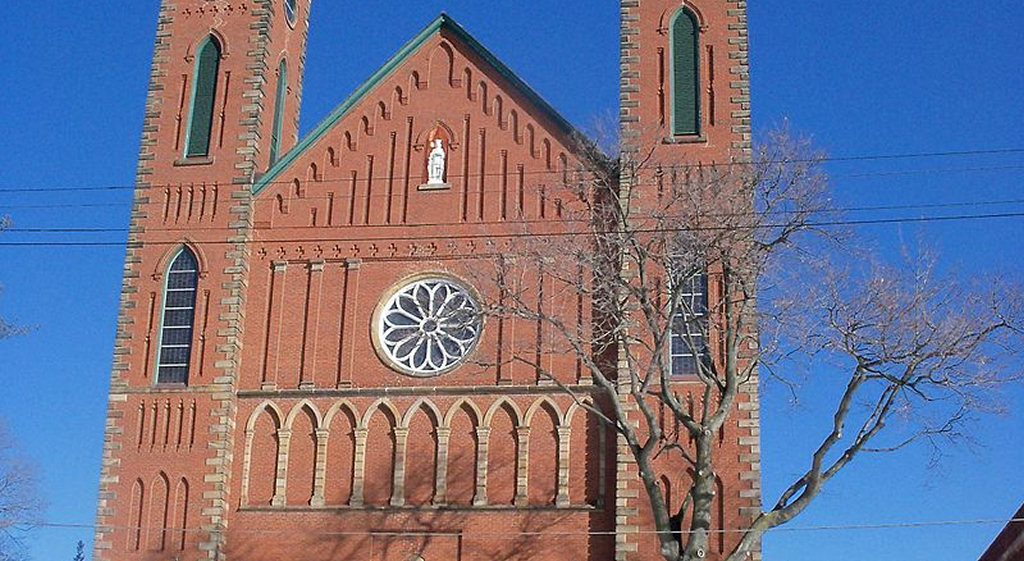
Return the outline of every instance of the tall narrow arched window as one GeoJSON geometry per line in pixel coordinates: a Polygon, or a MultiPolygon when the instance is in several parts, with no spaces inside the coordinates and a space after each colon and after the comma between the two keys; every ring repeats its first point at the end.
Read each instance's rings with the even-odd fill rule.
{"type": "Polygon", "coordinates": [[[671,289],[670,296],[678,299],[674,315],[671,319],[670,332],[670,371],[673,376],[695,375],[699,373],[698,363],[706,364],[710,358],[708,346],[708,275],[701,273],[674,280],[679,284],[671,289]]]}
{"type": "Polygon", "coordinates": [[[294,24],[297,14],[297,5],[296,0],[284,0],[285,8],[285,13],[289,24],[294,24]]]}
{"type": "Polygon", "coordinates": [[[276,91],[270,150],[270,166],[273,166],[277,161],[279,156],[281,139],[283,128],[284,110],[287,87],[287,65],[285,60],[282,60],[279,65],[277,91],[276,91]]]}
{"type": "Polygon", "coordinates": [[[193,81],[191,106],[185,157],[200,157],[209,155],[220,61],[222,52],[221,46],[217,40],[211,36],[206,39],[197,50],[196,63],[193,81]]]}
{"type": "Polygon", "coordinates": [[[166,275],[164,292],[157,374],[157,384],[184,384],[188,382],[198,279],[198,262],[192,251],[187,248],[182,248],[172,261],[166,275]]]}
{"type": "Polygon", "coordinates": [[[672,68],[672,119],[673,135],[700,135],[699,55],[699,24],[696,16],[690,9],[682,8],[677,12],[672,21],[671,28],[672,68]]]}

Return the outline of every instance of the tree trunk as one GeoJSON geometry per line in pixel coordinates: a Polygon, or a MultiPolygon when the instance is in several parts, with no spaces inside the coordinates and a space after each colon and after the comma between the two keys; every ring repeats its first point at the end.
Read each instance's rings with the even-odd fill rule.
{"type": "Polygon", "coordinates": [[[692,489],[693,511],[690,527],[690,533],[685,541],[686,545],[682,557],[684,561],[692,561],[705,559],[708,553],[709,541],[716,490],[715,483],[715,472],[712,464],[713,460],[712,432],[706,429],[703,434],[698,435],[696,439],[696,459],[694,482],[692,489]]]}

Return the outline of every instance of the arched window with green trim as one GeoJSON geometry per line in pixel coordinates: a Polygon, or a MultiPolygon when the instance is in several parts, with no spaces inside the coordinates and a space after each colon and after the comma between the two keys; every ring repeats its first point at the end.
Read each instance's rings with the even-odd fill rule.
{"type": "Polygon", "coordinates": [[[290,24],[294,24],[297,14],[297,4],[296,0],[284,0],[285,7],[285,11],[287,20],[290,24]]]}
{"type": "Polygon", "coordinates": [[[215,37],[209,36],[197,50],[196,63],[193,80],[192,94],[185,157],[199,157],[208,156],[210,152],[212,130],[220,61],[222,53],[222,47],[215,37]]]}
{"type": "Polygon", "coordinates": [[[199,272],[198,261],[194,253],[186,247],[182,247],[174,257],[165,277],[157,369],[157,384],[188,384],[195,315],[196,300],[199,272]]]}
{"type": "Polygon", "coordinates": [[[284,112],[287,88],[287,65],[286,61],[282,59],[279,66],[278,73],[278,81],[274,109],[270,150],[270,166],[273,166],[277,161],[279,156],[281,139],[283,127],[284,112]]]}
{"type": "Polygon", "coordinates": [[[674,135],[700,135],[699,41],[699,23],[695,13],[684,7],[679,10],[672,19],[671,27],[672,73],[672,127],[674,135]]]}

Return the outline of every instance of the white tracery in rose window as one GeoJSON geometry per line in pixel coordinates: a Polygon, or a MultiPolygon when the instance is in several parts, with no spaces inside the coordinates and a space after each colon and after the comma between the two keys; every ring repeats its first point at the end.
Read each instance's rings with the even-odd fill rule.
{"type": "Polygon", "coordinates": [[[481,327],[479,306],[468,290],[449,280],[441,278],[429,278],[413,282],[400,289],[385,305],[381,314],[378,329],[379,343],[385,355],[400,368],[414,375],[431,375],[441,373],[455,367],[470,354],[478,339],[481,327]]]}

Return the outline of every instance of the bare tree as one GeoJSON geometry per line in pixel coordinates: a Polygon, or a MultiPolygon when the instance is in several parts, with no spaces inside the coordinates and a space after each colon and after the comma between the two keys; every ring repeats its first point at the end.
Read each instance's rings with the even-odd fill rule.
{"type": "Polygon", "coordinates": [[[85,556],[85,544],[83,540],[79,540],[76,545],[76,553],[72,561],[85,561],[86,557],[85,556]]]}
{"type": "MultiPolygon", "coordinates": [[[[652,151],[564,174],[562,218],[557,226],[509,244],[489,277],[496,287],[487,314],[538,321],[556,335],[543,352],[572,354],[587,372],[601,398],[592,405],[575,397],[617,431],[635,459],[656,528],[663,557],[670,561],[705,559],[714,533],[713,518],[717,471],[716,442],[761,376],[782,381],[799,392],[792,369],[801,362],[815,378],[817,391],[837,390],[830,430],[810,453],[807,469],[744,529],[732,529],[724,559],[738,561],[757,548],[764,533],[798,516],[830,480],[862,453],[895,451],[922,439],[935,445],[966,436],[965,425],[977,412],[993,407],[992,390],[1007,379],[1021,336],[1022,307],[1012,288],[1001,284],[963,283],[937,273],[934,260],[915,258],[898,265],[878,264],[856,245],[857,236],[838,230],[820,154],[784,133],[771,135],[747,161],[712,166],[667,161],[652,151]],[[546,302],[591,302],[586,327],[559,305],[538,306],[537,275],[548,280],[546,302]],[[658,477],[668,465],[688,487],[683,502],[671,511],[658,477]]],[[[509,360],[524,361],[558,384],[560,374],[552,370],[524,352],[509,360]]]]}
{"type": "Polygon", "coordinates": [[[21,454],[6,426],[0,423],[0,561],[22,561],[28,558],[23,541],[27,533],[36,521],[41,509],[41,504],[38,493],[35,469],[21,454]]]}
{"type": "MultiPolygon", "coordinates": [[[[22,334],[26,332],[26,328],[22,326],[18,326],[12,323],[0,316],[0,340],[2,340],[13,336],[22,334]]],[[[12,222],[9,216],[3,215],[5,216],[0,216],[0,233],[10,228],[12,224],[12,222]]],[[[2,285],[0,285],[0,292],[2,292],[2,285]]]]}

